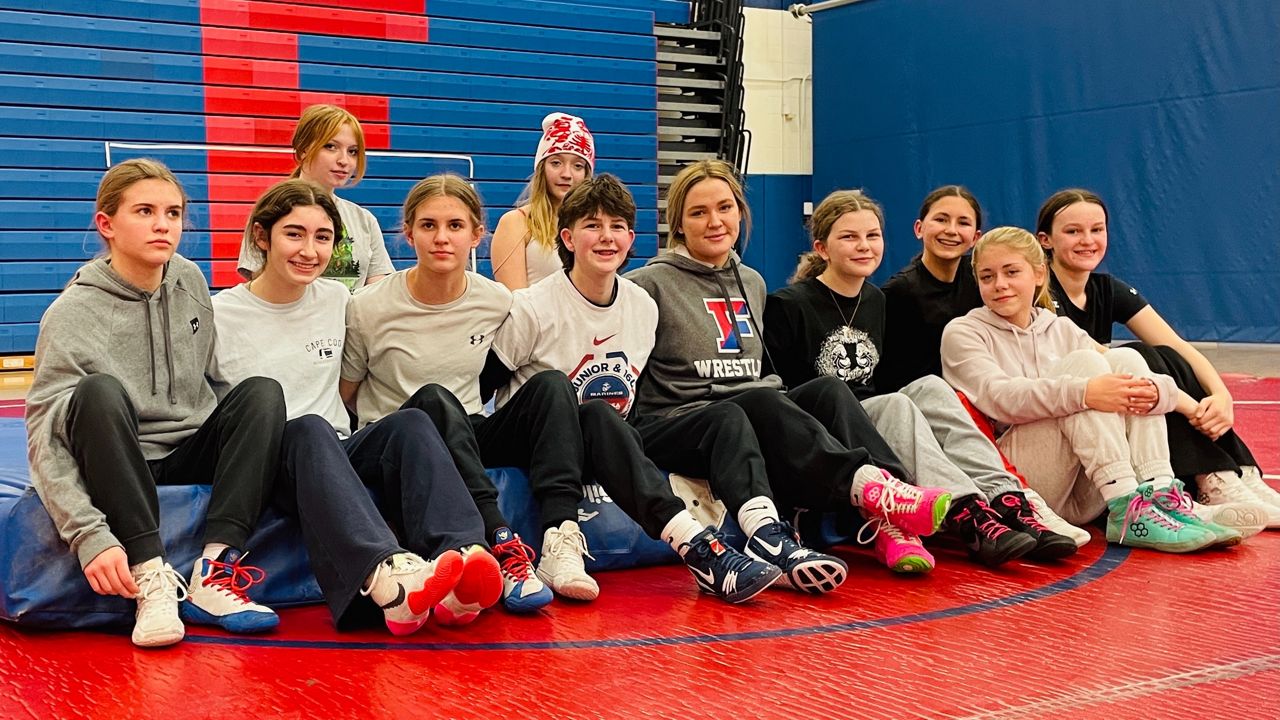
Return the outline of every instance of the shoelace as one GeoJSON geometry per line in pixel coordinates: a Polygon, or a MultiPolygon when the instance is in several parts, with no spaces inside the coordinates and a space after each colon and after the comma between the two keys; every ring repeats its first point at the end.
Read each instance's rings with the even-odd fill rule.
{"type": "Polygon", "coordinates": [[[918,507],[923,497],[923,493],[916,487],[907,484],[896,478],[885,474],[881,480],[882,489],[875,503],[885,516],[894,514],[901,510],[912,510],[918,507]]]}
{"type": "Polygon", "coordinates": [[[185,579],[172,568],[173,567],[166,563],[146,571],[135,580],[140,590],[139,597],[149,600],[163,599],[168,594],[173,594],[179,602],[186,600],[189,595],[188,585],[185,579]]]}
{"type": "Polygon", "coordinates": [[[549,537],[549,541],[544,549],[544,555],[553,555],[557,557],[567,557],[579,560],[584,556],[593,560],[596,560],[589,552],[585,535],[579,530],[566,532],[554,528],[549,537]]]}
{"type": "Polygon", "coordinates": [[[1137,518],[1145,514],[1157,523],[1175,531],[1182,528],[1183,524],[1165,513],[1162,509],[1155,505],[1143,493],[1137,493],[1128,505],[1125,516],[1125,520],[1120,539],[1122,543],[1131,523],[1137,518]]]}
{"type": "Polygon", "coordinates": [[[724,564],[722,566],[725,570],[741,574],[750,568],[755,561],[744,554],[731,551],[730,547],[724,542],[724,536],[722,532],[713,532],[708,540],[705,536],[699,536],[690,547],[692,551],[708,563],[712,562],[717,558],[721,558],[724,564]],[[719,544],[724,552],[716,553],[713,546],[713,542],[719,544]]]}
{"type": "Polygon", "coordinates": [[[247,604],[252,602],[247,596],[247,589],[263,581],[266,574],[261,568],[241,564],[248,553],[245,553],[233,563],[229,563],[208,559],[210,572],[203,582],[207,585],[212,586],[219,590],[230,594],[241,602],[247,604]]]}
{"type": "Polygon", "coordinates": [[[523,581],[528,579],[531,567],[536,558],[536,552],[516,536],[513,536],[511,540],[494,545],[493,550],[495,556],[499,560],[502,572],[512,577],[517,581],[523,581]]]}
{"type": "Polygon", "coordinates": [[[900,542],[917,545],[921,544],[915,536],[909,536],[902,530],[888,521],[878,518],[874,518],[864,523],[855,536],[855,542],[865,545],[870,544],[874,541],[878,534],[883,533],[892,539],[900,542]],[[863,535],[869,526],[874,531],[864,539],[863,535]]]}
{"type": "Polygon", "coordinates": [[[1185,492],[1181,482],[1176,481],[1166,488],[1154,492],[1152,498],[1157,507],[1168,512],[1179,512],[1187,514],[1194,514],[1194,502],[1189,493],[1185,492]]]}
{"type": "Polygon", "coordinates": [[[416,555],[408,553],[396,553],[390,557],[392,562],[389,567],[386,562],[379,562],[371,575],[367,588],[362,587],[359,591],[360,595],[365,596],[370,595],[385,571],[388,576],[407,575],[416,573],[426,566],[426,562],[416,555]]]}
{"type": "Polygon", "coordinates": [[[1001,499],[1002,504],[1012,509],[1017,520],[1027,526],[1039,532],[1054,532],[1048,526],[1037,517],[1029,499],[1024,495],[1021,500],[1011,494],[1006,494],[1001,499]]]}
{"type": "Polygon", "coordinates": [[[993,541],[1012,529],[1000,523],[998,516],[988,507],[983,509],[983,515],[986,519],[979,522],[974,516],[971,507],[966,507],[956,514],[954,520],[958,522],[975,522],[978,532],[993,541]]]}

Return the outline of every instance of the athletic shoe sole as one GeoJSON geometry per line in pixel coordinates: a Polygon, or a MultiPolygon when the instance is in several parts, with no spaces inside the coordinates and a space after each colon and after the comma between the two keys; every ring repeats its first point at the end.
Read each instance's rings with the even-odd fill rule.
{"type": "Polygon", "coordinates": [[[778,568],[770,566],[772,573],[761,578],[755,585],[745,589],[741,589],[730,595],[725,595],[705,586],[694,576],[700,590],[705,593],[719,598],[731,604],[739,604],[750,600],[768,588],[783,577],[783,572],[778,568]]]}
{"type": "MultiPolygon", "coordinates": [[[[783,570],[783,577],[791,588],[811,594],[821,594],[835,590],[846,580],[848,569],[845,563],[834,557],[828,556],[800,562],[788,570],[783,570]]],[[[771,561],[754,552],[748,544],[745,554],[757,561],[771,565],[771,561]]]]}
{"type": "Polygon", "coordinates": [[[971,550],[971,556],[987,567],[997,567],[1011,560],[1019,558],[1036,549],[1037,543],[1036,539],[1030,535],[1019,532],[1017,536],[1013,537],[1010,542],[1005,542],[1002,551],[984,554],[971,550]]]}
{"type": "Polygon", "coordinates": [[[279,618],[276,614],[253,611],[244,611],[222,616],[213,615],[187,601],[180,604],[180,616],[185,623],[212,625],[237,634],[249,634],[269,631],[279,626],[279,618]]]}
{"type": "Polygon", "coordinates": [[[1075,540],[1068,536],[1055,533],[1056,537],[1046,539],[1039,541],[1034,549],[1027,553],[1026,558],[1043,562],[1060,560],[1077,553],[1079,546],[1075,540]]]}

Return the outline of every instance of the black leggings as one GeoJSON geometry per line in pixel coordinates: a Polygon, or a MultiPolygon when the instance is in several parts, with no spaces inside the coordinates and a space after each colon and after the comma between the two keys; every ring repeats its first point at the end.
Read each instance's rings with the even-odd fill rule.
{"type": "Polygon", "coordinates": [[[131,565],[165,555],[159,532],[158,484],[212,484],[204,543],[222,543],[242,550],[271,496],[280,458],[281,439],[286,415],[283,393],[277,381],[259,377],[245,379],[225,396],[198,430],[161,459],[146,461],[139,438],[137,412],[122,384],[113,375],[97,374],[82,378],[72,393],[66,427],[68,441],[92,502],[105,516],[108,525],[123,545],[131,565]]]}
{"type": "MultiPolygon", "coordinates": [[[[1229,430],[1216,440],[1212,440],[1192,426],[1185,416],[1177,412],[1165,414],[1170,452],[1170,460],[1174,473],[1187,484],[1189,492],[1196,494],[1195,479],[1197,475],[1221,471],[1240,472],[1241,466],[1257,466],[1257,461],[1234,429],[1229,430]]],[[[1171,376],[1179,388],[1198,401],[1208,396],[1188,362],[1169,346],[1152,346],[1139,342],[1123,345],[1137,351],[1146,361],[1152,371],[1171,376]]]]}
{"type": "Polygon", "coordinates": [[[539,503],[543,530],[577,518],[577,506],[582,497],[583,441],[578,419],[577,398],[566,376],[558,371],[545,371],[535,375],[520,388],[501,409],[490,416],[468,416],[456,397],[441,385],[429,384],[418,390],[401,408],[425,411],[443,438],[484,521],[487,540],[495,530],[508,525],[498,506],[498,493],[484,467],[515,466],[528,471],[533,496],[539,503]]]}

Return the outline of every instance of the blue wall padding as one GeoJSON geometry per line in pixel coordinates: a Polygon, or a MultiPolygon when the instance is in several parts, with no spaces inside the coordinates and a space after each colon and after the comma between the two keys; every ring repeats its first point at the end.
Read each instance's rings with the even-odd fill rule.
{"type": "Polygon", "coordinates": [[[770,291],[784,287],[794,270],[800,255],[811,249],[803,212],[803,204],[811,198],[811,175],[747,175],[746,180],[746,194],[752,213],[753,228],[743,256],[744,262],[762,274],[770,291]]]}
{"type": "Polygon", "coordinates": [[[1260,2],[1222,3],[1215,0],[1170,0],[1159,5],[1092,0],[1027,3],[1019,0],[898,0],[854,4],[814,15],[814,202],[834,188],[864,187],[886,206],[886,259],[876,279],[882,281],[920,250],[911,230],[922,197],[937,184],[964,183],[977,194],[989,216],[986,227],[1009,224],[1032,228],[1039,204],[1056,189],[1081,185],[1101,193],[1111,210],[1106,269],[1138,288],[1180,333],[1193,340],[1280,342],[1280,194],[1280,153],[1280,61],[1275,42],[1280,5],[1260,2]]]}

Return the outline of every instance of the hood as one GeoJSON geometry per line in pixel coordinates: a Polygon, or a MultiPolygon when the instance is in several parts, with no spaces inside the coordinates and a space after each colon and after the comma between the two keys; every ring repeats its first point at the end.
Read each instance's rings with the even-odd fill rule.
{"type": "Polygon", "coordinates": [[[969,312],[968,315],[996,329],[1008,331],[1018,334],[1031,335],[1038,335],[1044,333],[1053,323],[1056,316],[1053,312],[1039,307],[1033,309],[1033,314],[1030,325],[1026,328],[1019,327],[999,315],[984,305],[969,312]]]}
{"type": "Polygon", "coordinates": [[[731,250],[725,265],[719,268],[715,268],[691,258],[683,248],[666,250],[651,258],[644,265],[670,265],[679,269],[696,274],[711,277],[723,272],[727,272],[741,264],[741,260],[735,251],[731,250]]]}

